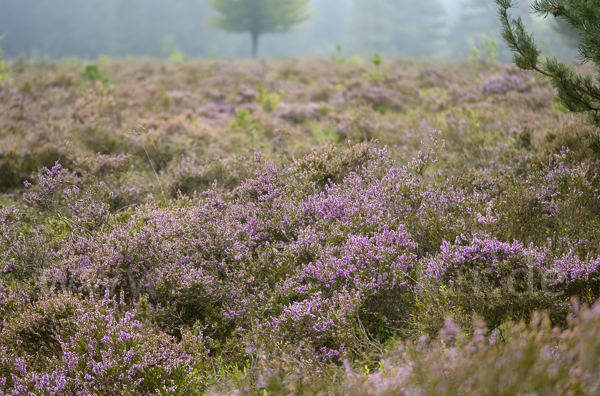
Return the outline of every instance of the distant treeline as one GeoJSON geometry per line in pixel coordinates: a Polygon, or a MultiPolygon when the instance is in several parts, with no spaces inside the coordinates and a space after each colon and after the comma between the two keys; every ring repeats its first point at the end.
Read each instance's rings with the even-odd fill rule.
{"type": "MultiPolygon", "coordinates": [[[[165,57],[176,49],[191,57],[247,57],[250,53],[249,36],[241,34],[229,34],[209,28],[206,22],[212,11],[205,0],[0,0],[0,34],[7,33],[0,43],[6,57],[15,58],[21,55],[36,59],[52,59],[75,56],[93,59],[103,55],[125,57],[129,55],[140,56],[165,57]]],[[[317,13],[293,32],[280,35],[266,35],[262,42],[261,54],[266,57],[309,56],[327,56],[335,53],[335,44],[340,43],[346,56],[356,54],[369,56],[376,52],[389,56],[432,57],[458,58],[471,55],[471,48],[475,46],[481,49],[484,41],[499,36],[500,29],[493,1],[475,0],[454,0],[460,12],[454,9],[449,13],[444,4],[453,0],[313,0],[312,7],[317,13]]],[[[534,27],[543,48],[560,56],[571,56],[575,54],[545,22],[531,20],[527,13],[529,0],[521,0],[521,12],[529,25],[534,27]]]]}

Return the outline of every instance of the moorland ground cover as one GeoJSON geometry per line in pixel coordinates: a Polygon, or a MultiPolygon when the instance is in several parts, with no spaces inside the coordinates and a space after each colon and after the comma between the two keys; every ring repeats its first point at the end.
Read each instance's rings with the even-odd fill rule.
{"type": "Polygon", "coordinates": [[[181,65],[157,60],[105,61],[91,65],[70,61],[11,64],[11,79],[0,85],[0,391],[4,394],[276,394],[519,394],[596,394],[600,381],[597,371],[600,283],[598,182],[600,135],[579,115],[565,114],[550,83],[505,64],[473,60],[452,64],[396,60],[377,65],[336,60],[304,59],[273,61],[192,61],[181,65]]]}

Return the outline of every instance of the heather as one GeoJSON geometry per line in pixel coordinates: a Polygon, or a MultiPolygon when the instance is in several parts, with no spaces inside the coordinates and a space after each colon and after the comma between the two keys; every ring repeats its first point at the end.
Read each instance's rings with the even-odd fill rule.
{"type": "MultiPolygon", "coordinates": [[[[0,391],[4,394],[312,394],[320,391],[338,394],[569,394],[595,394],[598,384],[596,366],[600,275],[597,131],[580,115],[565,114],[550,83],[505,64],[473,59],[453,64],[390,59],[371,63],[317,59],[269,61],[191,61],[184,64],[138,59],[86,65],[73,61],[13,65],[12,80],[0,85],[0,312],[0,391]]],[[[576,66],[582,74],[592,69],[576,66]]]]}

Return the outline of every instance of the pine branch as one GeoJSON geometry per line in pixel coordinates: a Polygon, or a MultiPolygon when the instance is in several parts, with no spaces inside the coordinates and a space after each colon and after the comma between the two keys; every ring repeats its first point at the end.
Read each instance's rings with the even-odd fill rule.
{"type": "MultiPolygon", "coordinates": [[[[569,67],[555,59],[547,59],[540,64],[538,60],[541,53],[533,39],[533,35],[527,33],[520,18],[514,20],[507,11],[515,6],[512,0],[495,0],[499,8],[498,14],[503,27],[502,36],[514,55],[514,63],[522,69],[535,71],[549,78],[554,86],[558,91],[558,95],[562,103],[569,111],[590,113],[590,123],[600,128],[600,89],[590,76],[582,77],[569,67]]],[[[579,48],[583,62],[594,62],[600,74],[600,0],[536,0],[532,7],[533,11],[544,16],[551,15],[556,18],[561,18],[578,31],[581,41],[579,48]]]]}

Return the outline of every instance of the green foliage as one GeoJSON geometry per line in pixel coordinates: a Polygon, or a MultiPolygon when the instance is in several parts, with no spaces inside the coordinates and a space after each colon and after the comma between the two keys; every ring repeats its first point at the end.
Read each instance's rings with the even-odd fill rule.
{"type": "Polygon", "coordinates": [[[62,154],[60,148],[54,144],[46,144],[40,147],[38,143],[37,147],[33,146],[26,155],[13,151],[4,151],[0,149],[0,192],[6,192],[23,186],[23,182],[29,178],[33,172],[37,171],[40,166],[51,166],[54,162],[62,154]]]}
{"type": "Polygon", "coordinates": [[[336,43],[336,52],[335,54],[331,56],[331,59],[335,61],[339,64],[342,64],[346,62],[346,60],[344,56],[343,55],[343,47],[341,43],[336,43]]]}
{"type": "Polygon", "coordinates": [[[229,32],[246,32],[251,34],[253,41],[253,57],[257,57],[258,45],[258,38],[262,35],[268,33],[281,33],[289,31],[291,27],[307,20],[312,14],[309,8],[310,0],[290,0],[286,1],[274,0],[247,0],[243,1],[233,0],[210,0],[210,4],[220,15],[210,20],[211,25],[215,28],[229,32]]]}
{"type": "Polygon", "coordinates": [[[376,82],[380,82],[388,77],[388,72],[386,69],[382,69],[381,66],[383,63],[383,57],[379,53],[375,53],[373,57],[371,58],[371,62],[376,68],[375,72],[367,73],[363,74],[363,77],[371,81],[376,82]]]}
{"type": "Polygon", "coordinates": [[[316,127],[312,130],[312,134],[315,139],[319,141],[324,141],[329,143],[333,143],[338,141],[341,137],[329,126],[323,127],[325,128],[316,127]]]}
{"type": "Polygon", "coordinates": [[[324,188],[330,179],[334,183],[339,183],[352,172],[375,160],[378,155],[371,145],[365,143],[353,146],[349,149],[339,152],[335,146],[326,146],[322,153],[315,152],[307,155],[296,162],[291,172],[299,176],[303,174],[310,183],[315,183],[320,188],[324,188]]]}
{"type": "Polygon", "coordinates": [[[37,169],[38,164],[33,161],[25,161],[18,153],[12,152],[0,153],[0,192],[10,191],[10,189],[20,187],[30,174],[37,169]]]}
{"type": "Polygon", "coordinates": [[[341,43],[335,43],[335,54],[333,55],[331,55],[331,60],[333,60],[340,64],[344,63],[344,57],[342,54],[344,50],[344,48],[341,43]]]}
{"type": "Polygon", "coordinates": [[[186,56],[182,50],[181,50],[177,44],[176,39],[174,35],[169,35],[163,39],[163,52],[169,56],[169,60],[174,63],[178,63],[180,64],[184,63],[188,60],[186,56]]]}
{"type": "Polygon", "coordinates": [[[173,182],[170,186],[171,188],[170,195],[175,198],[180,194],[191,196],[196,192],[203,192],[210,189],[215,180],[221,188],[232,190],[240,185],[243,180],[252,177],[252,164],[249,156],[238,155],[236,157],[205,162],[192,157],[173,167],[173,182]]]}
{"type": "MultiPolygon", "coordinates": [[[[0,82],[2,82],[6,81],[10,74],[10,72],[7,67],[5,60],[3,58],[3,54],[1,50],[0,51],[0,82]]],[[[2,40],[3,39],[5,35],[1,36],[0,35],[0,40],[2,40]]]]}
{"type": "MultiPolygon", "coordinates": [[[[228,135],[235,133],[241,133],[245,136],[250,139],[249,144],[256,145],[261,139],[261,138],[265,133],[265,128],[259,120],[253,119],[251,111],[247,109],[239,109],[236,113],[236,118],[231,122],[229,130],[225,133],[228,135]]],[[[236,138],[231,138],[230,140],[236,147],[243,142],[238,142],[236,138]]]]}
{"type": "Polygon", "coordinates": [[[170,61],[174,63],[183,63],[187,61],[187,58],[184,53],[180,50],[176,49],[171,54],[169,58],[170,61]]]}
{"type": "Polygon", "coordinates": [[[6,81],[9,75],[9,70],[7,69],[6,62],[2,59],[0,59],[0,82],[2,82],[6,81]]]}
{"type": "MultiPolygon", "coordinates": [[[[481,50],[484,43],[497,38],[498,34],[501,29],[501,24],[497,17],[493,1],[475,0],[463,0],[461,3],[460,12],[450,31],[448,43],[452,52],[452,56],[456,59],[471,56],[473,47],[481,50]]],[[[534,21],[528,12],[529,6],[533,0],[520,0],[522,7],[514,10],[515,17],[521,17],[525,26],[530,27],[534,26],[538,21],[534,21]]],[[[564,50],[558,46],[552,30],[549,26],[542,38],[545,43],[551,42],[556,45],[552,46],[552,50],[564,50]]],[[[510,61],[506,48],[503,42],[499,42],[497,48],[498,58],[506,62],[510,61]]]]}
{"type": "Polygon", "coordinates": [[[497,59],[499,55],[498,55],[496,51],[497,45],[497,39],[493,38],[483,42],[482,47],[483,45],[483,53],[475,47],[472,48],[473,58],[478,58],[481,54],[485,60],[489,62],[497,59]]]}
{"type": "Polygon", "coordinates": [[[85,69],[82,75],[83,78],[94,82],[99,80],[102,84],[107,85],[110,83],[110,78],[106,74],[102,73],[98,65],[93,63],[85,65],[85,69]]]}
{"type": "Polygon", "coordinates": [[[480,48],[483,42],[490,39],[490,31],[498,25],[498,21],[494,18],[493,11],[491,14],[486,2],[478,0],[464,0],[461,5],[460,13],[450,32],[450,45],[455,58],[466,57],[472,54],[476,58],[480,54],[473,52],[473,48],[480,48]]]}
{"type": "Polygon", "coordinates": [[[371,61],[376,67],[377,68],[379,69],[380,65],[383,63],[383,59],[381,55],[379,53],[375,53],[372,58],[371,61]]]}
{"type": "Polygon", "coordinates": [[[244,109],[239,109],[236,113],[236,118],[231,122],[230,129],[234,130],[238,130],[245,129],[251,126],[252,122],[252,119],[250,110],[244,109]]]}
{"type": "Polygon", "coordinates": [[[80,131],[78,136],[82,143],[94,153],[111,154],[116,154],[122,152],[126,152],[130,149],[126,141],[108,129],[95,126],[89,126],[80,131]]]}
{"type": "MultiPolygon", "coordinates": [[[[597,127],[600,126],[600,88],[596,85],[591,76],[583,76],[577,73],[570,67],[560,62],[555,58],[540,59],[541,51],[534,39],[533,35],[528,33],[521,18],[513,19],[508,10],[516,6],[512,0],[495,0],[499,7],[499,16],[503,27],[502,36],[514,55],[513,60],[516,65],[525,70],[536,71],[549,78],[553,85],[558,91],[558,95],[563,105],[571,112],[589,114],[589,123],[597,127]]],[[[545,16],[552,15],[556,18],[560,18],[579,32],[581,40],[579,47],[580,58],[585,62],[593,62],[598,69],[600,65],[600,46],[598,46],[598,37],[600,37],[600,9],[598,1],[576,0],[565,0],[564,3],[553,0],[536,0],[532,7],[537,14],[545,16]]]]}
{"type": "Polygon", "coordinates": [[[161,100],[161,106],[165,111],[169,111],[171,107],[171,99],[169,95],[165,93],[162,97],[161,100]]]}
{"type": "MultiPolygon", "coordinates": [[[[2,59],[0,59],[0,82],[2,82],[6,81],[9,75],[9,70],[7,69],[6,62],[2,59]]],[[[1,58],[1,53],[0,56],[1,58]]]]}
{"type": "Polygon", "coordinates": [[[256,100],[256,102],[262,105],[265,111],[270,112],[274,110],[281,102],[282,98],[279,94],[275,93],[268,93],[264,88],[262,84],[259,84],[258,89],[258,97],[256,100]]]}
{"type": "Polygon", "coordinates": [[[348,57],[344,56],[344,50],[343,46],[339,43],[336,43],[336,54],[332,55],[331,59],[339,64],[350,63],[348,62],[360,63],[362,62],[362,58],[358,55],[356,54],[350,57],[348,57]]]}

